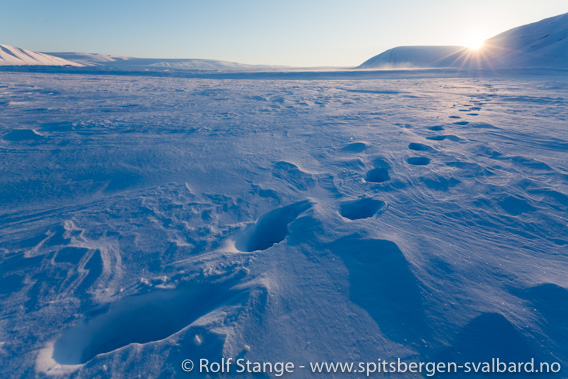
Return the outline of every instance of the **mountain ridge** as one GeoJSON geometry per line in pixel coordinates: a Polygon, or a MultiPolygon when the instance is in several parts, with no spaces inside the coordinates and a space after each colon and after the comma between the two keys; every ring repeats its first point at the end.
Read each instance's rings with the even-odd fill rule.
{"type": "Polygon", "coordinates": [[[511,68],[564,67],[568,67],[568,13],[559,15],[510,29],[486,40],[483,47],[478,50],[474,50],[457,46],[400,46],[385,51],[365,61],[356,68],[369,69],[417,68],[450,68],[473,69],[511,68]]]}
{"type": "Polygon", "coordinates": [[[83,67],[80,63],[73,62],[65,59],[44,53],[40,53],[21,48],[0,44],[0,66],[66,66],[83,67]]]}
{"type": "Polygon", "coordinates": [[[93,66],[111,69],[169,69],[192,70],[247,70],[253,68],[265,68],[270,66],[260,65],[251,65],[219,60],[207,59],[183,59],[141,58],[110,55],[94,53],[66,52],[51,52],[46,54],[48,54],[79,63],[85,66],[93,66]]]}

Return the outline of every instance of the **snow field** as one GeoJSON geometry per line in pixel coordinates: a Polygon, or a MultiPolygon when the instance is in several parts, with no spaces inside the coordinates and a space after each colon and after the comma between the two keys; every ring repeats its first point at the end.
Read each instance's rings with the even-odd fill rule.
{"type": "Polygon", "coordinates": [[[177,375],[182,359],[242,357],[256,361],[368,361],[402,359],[482,360],[497,356],[519,360],[531,357],[567,364],[566,215],[568,204],[566,119],[568,82],[562,77],[452,78],[388,78],[361,80],[226,80],[3,72],[0,90],[0,150],[2,173],[0,185],[1,328],[2,374],[30,375],[34,373],[96,375],[177,375]]]}

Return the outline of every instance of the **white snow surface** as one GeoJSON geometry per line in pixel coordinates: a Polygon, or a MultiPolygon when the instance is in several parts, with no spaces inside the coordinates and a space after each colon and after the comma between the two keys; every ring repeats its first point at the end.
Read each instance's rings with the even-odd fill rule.
{"type": "MultiPolygon", "coordinates": [[[[297,366],[313,362],[442,361],[531,360],[568,364],[568,133],[568,79],[563,72],[458,75],[376,74],[343,73],[343,81],[287,74],[272,80],[252,73],[246,80],[65,73],[0,71],[0,377],[191,377],[180,370],[183,359],[219,361],[223,358],[293,362],[297,370],[286,377],[360,377],[364,374],[313,375],[297,366]]],[[[232,372],[220,377],[253,377],[232,372]]],[[[394,374],[398,377],[425,377],[418,374],[394,374]]]]}
{"type": "Polygon", "coordinates": [[[568,69],[568,13],[512,29],[486,40],[483,47],[478,50],[471,50],[464,47],[446,46],[404,46],[388,50],[364,62],[359,68],[402,68],[451,67],[463,69],[560,68],[568,69]]]}
{"type": "Polygon", "coordinates": [[[81,64],[47,54],[35,52],[20,48],[0,44],[0,66],[73,66],[78,67],[82,66],[81,64]]]}

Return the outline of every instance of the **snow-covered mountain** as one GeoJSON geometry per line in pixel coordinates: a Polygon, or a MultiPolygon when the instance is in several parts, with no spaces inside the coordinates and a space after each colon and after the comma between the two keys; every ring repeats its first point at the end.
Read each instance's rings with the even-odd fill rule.
{"type": "Polygon", "coordinates": [[[63,66],[86,67],[96,67],[114,70],[165,70],[169,69],[184,70],[229,71],[240,71],[264,69],[272,67],[264,65],[250,65],[231,62],[207,59],[171,59],[149,58],[139,58],[91,53],[67,52],[41,53],[6,45],[0,45],[0,66],[63,66]]]}
{"type": "Polygon", "coordinates": [[[47,54],[35,52],[20,48],[0,44],[0,66],[74,66],[78,67],[82,66],[81,64],[47,54]]]}
{"type": "Polygon", "coordinates": [[[249,65],[232,62],[206,59],[171,59],[149,58],[137,58],[102,54],[90,53],[62,52],[50,52],[48,54],[86,66],[95,66],[105,68],[121,70],[160,69],[201,70],[247,70],[247,69],[267,67],[263,66],[249,65]]]}
{"type": "Polygon", "coordinates": [[[568,67],[568,13],[545,19],[538,22],[511,29],[487,40],[482,48],[478,50],[471,50],[464,47],[450,46],[409,46],[397,47],[386,51],[364,62],[359,68],[392,68],[445,67],[468,68],[525,68],[548,67],[568,67]]]}
{"type": "Polygon", "coordinates": [[[465,48],[460,46],[400,46],[386,51],[364,62],[359,68],[383,68],[381,69],[396,68],[429,67],[436,66],[447,57],[452,56],[465,48]]]}
{"type": "Polygon", "coordinates": [[[525,66],[568,66],[568,13],[554,17],[545,19],[539,22],[534,23],[522,26],[509,30],[485,41],[487,48],[489,56],[504,65],[513,65],[516,63],[525,66]]]}

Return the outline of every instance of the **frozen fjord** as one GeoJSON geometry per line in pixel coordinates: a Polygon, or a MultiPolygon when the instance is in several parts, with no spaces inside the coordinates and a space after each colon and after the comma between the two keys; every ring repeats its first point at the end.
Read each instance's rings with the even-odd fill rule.
{"type": "Polygon", "coordinates": [[[33,376],[37,373],[130,376],[179,374],[182,359],[241,357],[261,361],[373,361],[381,359],[452,359],[455,352],[472,361],[499,355],[516,360],[531,357],[568,364],[567,220],[568,202],[568,81],[565,75],[491,78],[384,76],[362,80],[266,80],[177,78],[1,72],[0,93],[0,362],[0,375],[33,376]]]}

